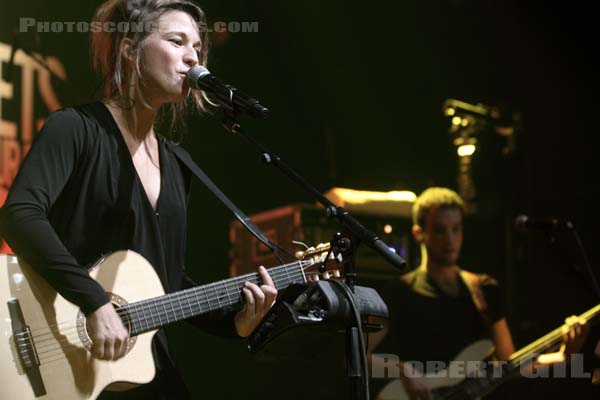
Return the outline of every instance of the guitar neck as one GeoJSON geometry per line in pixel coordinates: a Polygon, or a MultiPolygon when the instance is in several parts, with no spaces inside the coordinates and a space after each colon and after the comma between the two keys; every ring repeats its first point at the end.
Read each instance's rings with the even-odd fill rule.
{"type": "MultiPolygon", "coordinates": [[[[478,398],[490,393],[508,379],[513,376],[516,371],[525,366],[535,361],[538,355],[542,354],[559,346],[563,341],[563,325],[535,341],[524,347],[510,356],[508,363],[502,366],[502,374],[491,376],[488,370],[488,376],[481,378],[470,378],[463,381],[456,387],[452,388],[449,392],[455,395],[463,394],[461,398],[478,398]]],[[[588,324],[592,325],[600,320],[600,304],[580,315],[588,324]]],[[[448,389],[438,391],[443,399],[448,397],[448,389]]]]}
{"type": "MultiPolygon", "coordinates": [[[[564,334],[563,329],[566,325],[563,325],[514,353],[513,353],[509,359],[510,363],[515,367],[519,367],[525,363],[532,361],[532,357],[536,356],[557,347],[562,343],[564,334]]],[[[590,324],[591,325],[595,324],[600,318],[600,304],[578,316],[590,324]]]]}
{"type": "MultiPolygon", "coordinates": [[[[240,303],[242,299],[242,289],[247,280],[259,286],[263,283],[258,273],[251,273],[236,277],[195,287],[165,295],[127,304],[120,308],[120,314],[125,324],[130,327],[130,335],[133,336],[159,328],[165,325],[183,320],[240,303]]],[[[269,273],[277,289],[281,290],[294,283],[306,283],[306,278],[304,272],[304,267],[313,263],[306,261],[299,261],[269,269],[269,273]]]]}

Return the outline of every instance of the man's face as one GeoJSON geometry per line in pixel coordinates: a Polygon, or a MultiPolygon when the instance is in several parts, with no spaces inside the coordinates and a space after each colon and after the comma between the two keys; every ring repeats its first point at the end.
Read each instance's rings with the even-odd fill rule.
{"type": "Polygon", "coordinates": [[[455,265],[460,253],[463,238],[462,213],[458,208],[432,208],[426,215],[424,227],[422,227],[422,242],[426,247],[430,262],[440,266],[450,266],[455,265]]]}

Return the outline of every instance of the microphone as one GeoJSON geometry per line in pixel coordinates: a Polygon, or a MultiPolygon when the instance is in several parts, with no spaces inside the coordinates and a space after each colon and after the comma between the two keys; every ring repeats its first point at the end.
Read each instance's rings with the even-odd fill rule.
{"type": "Polygon", "coordinates": [[[204,66],[199,65],[189,68],[187,74],[187,80],[190,87],[195,90],[203,90],[213,95],[217,103],[227,111],[231,113],[236,112],[242,112],[259,119],[266,119],[269,115],[269,110],[258,102],[259,101],[242,93],[235,88],[220,81],[204,66]]]}
{"type": "Polygon", "coordinates": [[[570,221],[553,218],[539,219],[532,219],[525,215],[520,215],[515,218],[514,224],[516,229],[523,231],[530,230],[555,231],[556,230],[569,230],[573,229],[573,225],[570,221]]]}

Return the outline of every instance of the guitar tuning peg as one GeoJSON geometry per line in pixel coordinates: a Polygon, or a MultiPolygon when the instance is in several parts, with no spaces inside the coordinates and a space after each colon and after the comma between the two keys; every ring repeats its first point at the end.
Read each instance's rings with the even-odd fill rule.
{"type": "Polygon", "coordinates": [[[299,251],[295,252],[294,256],[298,259],[302,259],[304,256],[305,252],[303,251],[299,251]]]}
{"type": "Polygon", "coordinates": [[[339,270],[333,270],[332,273],[333,271],[333,276],[336,278],[340,278],[341,276],[341,274],[339,270]]]}
{"type": "Polygon", "coordinates": [[[331,260],[335,260],[336,258],[335,254],[333,252],[329,254],[329,259],[331,260]]]}
{"type": "Polygon", "coordinates": [[[323,273],[323,278],[326,279],[330,279],[330,273],[326,271],[324,272],[323,273]]]}

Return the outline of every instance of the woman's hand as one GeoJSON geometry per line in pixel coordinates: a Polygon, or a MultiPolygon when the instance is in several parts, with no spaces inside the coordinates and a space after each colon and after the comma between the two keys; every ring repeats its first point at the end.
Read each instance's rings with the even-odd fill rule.
{"type": "Polygon", "coordinates": [[[121,358],[126,354],[127,348],[128,332],[112,304],[109,302],[99,308],[87,317],[87,327],[88,333],[92,341],[92,353],[93,357],[103,360],[116,360],[121,358]]]}
{"type": "Polygon", "coordinates": [[[247,281],[242,289],[246,301],[242,310],[235,315],[234,320],[236,330],[239,336],[244,337],[249,336],[274,303],[277,295],[277,290],[270,276],[264,267],[260,266],[258,270],[263,283],[260,287],[252,283],[247,281]]]}

